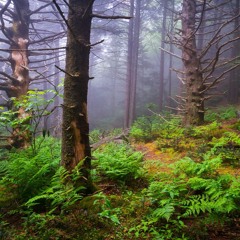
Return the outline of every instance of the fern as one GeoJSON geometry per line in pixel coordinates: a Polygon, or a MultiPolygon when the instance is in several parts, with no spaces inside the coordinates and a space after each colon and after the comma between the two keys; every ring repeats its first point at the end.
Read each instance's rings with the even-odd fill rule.
{"type": "Polygon", "coordinates": [[[0,163],[0,179],[4,176],[5,176],[7,172],[8,162],[9,161],[5,161],[1,160],[0,163]]]}
{"type": "Polygon", "coordinates": [[[216,156],[211,159],[211,154],[210,156],[208,152],[203,156],[204,160],[204,161],[200,163],[195,162],[195,161],[188,157],[186,157],[182,159],[174,164],[172,166],[173,169],[175,174],[185,176],[192,177],[198,175],[196,176],[203,177],[210,177],[216,174],[217,174],[217,169],[221,166],[222,160],[220,155],[216,156]]]}
{"type": "Polygon", "coordinates": [[[161,207],[159,207],[152,212],[153,217],[162,218],[166,219],[168,222],[169,220],[173,214],[175,210],[174,204],[172,203],[168,203],[166,204],[161,207]]]}
{"type": "Polygon", "coordinates": [[[56,173],[52,178],[51,183],[51,185],[40,194],[28,200],[24,205],[29,208],[31,208],[36,205],[41,204],[41,200],[46,200],[44,201],[48,203],[50,209],[50,213],[54,211],[59,207],[63,210],[67,209],[70,206],[81,199],[82,199],[82,197],[79,193],[85,188],[81,187],[83,186],[75,187],[73,182],[67,181],[67,179],[72,178],[70,179],[75,178],[77,177],[73,176],[75,173],[69,174],[67,170],[62,167],[60,167],[56,173]]]}
{"type": "Polygon", "coordinates": [[[97,159],[93,163],[98,171],[109,178],[116,181],[121,181],[126,182],[143,176],[144,172],[142,166],[143,155],[139,152],[134,152],[128,145],[124,144],[117,144],[111,143],[106,145],[104,149],[95,151],[94,154],[97,159]]]}
{"type": "Polygon", "coordinates": [[[207,195],[194,195],[189,198],[189,199],[182,201],[182,205],[188,208],[185,213],[181,215],[183,216],[181,217],[198,216],[202,211],[203,213],[207,212],[211,212],[212,208],[212,203],[209,199],[209,196],[207,195]]]}
{"type": "MultiPolygon", "coordinates": [[[[9,159],[5,162],[4,171],[4,176],[0,180],[0,184],[6,188],[10,192],[16,194],[16,199],[20,204],[37,195],[44,189],[48,187],[50,183],[52,177],[55,173],[59,166],[59,158],[60,146],[59,142],[54,139],[49,138],[48,140],[43,143],[42,147],[39,152],[34,156],[30,148],[25,150],[18,151],[18,150],[9,153],[9,159]]],[[[8,192],[6,191],[2,193],[7,198],[8,192]]]]}
{"type": "Polygon", "coordinates": [[[237,202],[240,198],[240,194],[237,192],[239,189],[239,184],[233,177],[228,175],[224,175],[216,178],[217,179],[205,179],[197,177],[190,178],[188,181],[189,187],[195,191],[203,193],[200,195],[194,195],[189,196],[189,198],[182,201],[183,206],[187,207],[187,211],[183,215],[183,217],[189,216],[191,215],[196,216],[202,213],[208,212],[211,213],[211,212],[227,214],[238,209],[237,202]],[[231,194],[233,188],[235,194],[231,194]]]}

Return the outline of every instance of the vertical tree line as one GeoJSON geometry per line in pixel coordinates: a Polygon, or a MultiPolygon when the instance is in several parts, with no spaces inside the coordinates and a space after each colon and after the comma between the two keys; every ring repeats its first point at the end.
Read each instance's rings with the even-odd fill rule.
{"type": "Polygon", "coordinates": [[[128,45],[127,72],[127,80],[126,90],[127,94],[126,95],[126,102],[125,123],[125,127],[130,127],[132,124],[135,118],[136,112],[136,91],[138,72],[138,68],[139,46],[140,37],[141,5],[141,0],[137,1],[131,0],[130,3],[130,16],[132,16],[132,19],[130,20],[128,34],[128,45]]]}

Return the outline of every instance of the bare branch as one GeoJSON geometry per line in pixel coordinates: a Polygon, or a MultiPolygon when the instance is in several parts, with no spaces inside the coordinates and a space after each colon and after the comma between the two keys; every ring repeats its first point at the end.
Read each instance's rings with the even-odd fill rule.
{"type": "Polygon", "coordinates": [[[29,16],[33,15],[33,14],[37,13],[41,10],[47,7],[53,3],[51,1],[50,3],[46,3],[48,4],[42,6],[35,10],[30,12],[29,16]]]}
{"type": "Polygon", "coordinates": [[[226,42],[219,47],[215,55],[215,58],[207,65],[208,66],[204,68],[203,71],[207,71],[206,70],[210,65],[211,67],[211,69],[207,76],[203,79],[203,83],[209,76],[213,75],[212,74],[215,70],[217,64],[219,60],[219,55],[220,57],[222,48],[231,43],[236,41],[240,39],[240,37],[235,37],[237,38],[234,38],[226,42]]]}
{"type": "Polygon", "coordinates": [[[177,58],[182,60],[182,57],[171,52],[161,47],[158,48],[165,52],[177,58]]]}
{"type": "Polygon", "coordinates": [[[199,57],[200,59],[204,57],[207,53],[208,51],[212,46],[213,45],[217,42],[224,38],[225,37],[230,35],[236,31],[240,26],[239,25],[231,31],[227,33],[223,34],[225,35],[220,35],[220,33],[224,27],[230,23],[237,18],[239,18],[240,16],[240,14],[236,15],[238,16],[235,16],[222,24],[218,29],[215,34],[214,34],[212,38],[207,45],[201,52],[200,56],[199,57]]]}
{"type": "Polygon", "coordinates": [[[15,83],[19,83],[19,81],[15,78],[9,75],[4,72],[0,71],[0,74],[4,76],[10,80],[15,83]]]}
{"type": "Polygon", "coordinates": [[[87,45],[85,46],[91,47],[95,46],[104,42],[105,40],[104,39],[100,41],[92,44],[87,45]]]}
{"type": "Polygon", "coordinates": [[[91,17],[94,17],[102,19],[130,19],[133,17],[129,16],[106,16],[104,15],[92,14],[91,17]]]}
{"type": "Polygon", "coordinates": [[[234,66],[229,69],[225,70],[221,75],[216,78],[215,79],[212,83],[210,83],[208,87],[207,87],[202,91],[199,93],[205,93],[207,91],[217,83],[222,80],[222,79],[226,74],[240,66],[240,64],[238,64],[234,66]]]}
{"type": "Polygon", "coordinates": [[[60,7],[56,2],[56,0],[53,0],[53,2],[59,13],[62,18],[67,26],[69,30],[73,36],[76,41],[78,41],[75,35],[75,34],[69,25],[67,20],[64,15],[64,14],[61,9],[60,7]]]}
{"type": "Polygon", "coordinates": [[[61,68],[55,65],[56,68],[66,74],[71,77],[73,77],[72,74],[71,74],[67,72],[61,68]]]}
{"type": "Polygon", "coordinates": [[[19,51],[19,52],[24,51],[22,52],[28,51],[32,51],[30,52],[37,51],[51,51],[65,49],[68,47],[59,47],[57,48],[47,48],[31,49],[0,49],[0,51],[6,52],[19,51]]]}
{"type": "Polygon", "coordinates": [[[4,7],[0,10],[0,14],[1,28],[2,32],[5,36],[11,43],[15,45],[16,44],[9,35],[8,32],[6,32],[5,24],[3,19],[3,15],[5,11],[6,11],[9,6],[11,2],[11,0],[8,0],[4,7]]]}

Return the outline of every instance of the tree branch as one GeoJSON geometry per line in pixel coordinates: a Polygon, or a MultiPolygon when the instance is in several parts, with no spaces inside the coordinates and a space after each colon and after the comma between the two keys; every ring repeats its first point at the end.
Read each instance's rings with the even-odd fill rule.
{"type": "Polygon", "coordinates": [[[19,81],[15,78],[9,75],[4,72],[0,71],[0,74],[11,80],[12,82],[20,84],[19,83],[19,81]]]}
{"type": "Polygon", "coordinates": [[[4,49],[0,48],[0,51],[6,52],[19,51],[19,52],[24,51],[22,52],[28,51],[32,51],[30,52],[37,51],[48,51],[59,50],[68,48],[66,47],[59,47],[57,48],[48,48],[32,49],[4,49]]]}
{"type": "Polygon", "coordinates": [[[92,14],[91,17],[94,17],[102,19],[130,19],[133,17],[129,16],[106,16],[104,15],[92,14]]]}
{"type": "Polygon", "coordinates": [[[51,1],[50,3],[46,3],[48,4],[42,6],[35,10],[30,12],[29,16],[33,15],[33,14],[37,13],[41,10],[47,7],[53,3],[51,1]]]}
{"type": "Polygon", "coordinates": [[[11,2],[11,0],[8,0],[8,1],[5,5],[0,11],[0,15],[1,27],[2,32],[5,36],[11,43],[15,45],[16,44],[15,41],[14,42],[6,31],[5,24],[3,19],[3,15],[5,11],[6,11],[9,6],[11,2]]]}
{"type": "Polygon", "coordinates": [[[182,57],[171,52],[161,47],[158,48],[165,52],[169,54],[170,54],[170,55],[182,60],[182,57]]]}

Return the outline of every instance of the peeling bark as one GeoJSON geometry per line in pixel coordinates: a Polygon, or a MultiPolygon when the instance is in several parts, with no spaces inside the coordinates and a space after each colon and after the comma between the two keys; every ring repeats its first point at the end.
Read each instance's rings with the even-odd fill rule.
{"type": "Polygon", "coordinates": [[[82,179],[82,183],[89,191],[91,187],[90,171],[91,165],[91,151],[89,141],[89,126],[87,112],[87,100],[89,76],[89,65],[90,43],[90,38],[92,6],[93,1],[87,0],[70,0],[68,5],[72,8],[69,10],[68,23],[68,36],[66,58],[66,72],[64,84],[63,122],[62,131],[62,156],[61,165],[65,167],[70,173],[73,169],[73,168],[80,164],[80,168],[83,176],[82,179]]]}
{"type": "MultiPolygon", "coordinates": [[[[27,95],[30,80],[29,76],[28,63],[29,65],[28,54],[29,30],[29,12],[30,12],[28,0],[14,0],[14,10],[15,14],[13,19],[13,23],[11,29],[10,28],[11,36],[10,34],[11,40],[10,49],[12,50],[10,53],[9,60],[11,64],[13,75],[9,87],[6,91],[9,98],[15,97],[17,101],[21,101],[22,96],[27,95]]],[[[17,148],[24,148],[28,146],[30,142],[30,135],[24,124],[29,124],[28,120],[23,124],[23,122],[13,129],[12,137],[9,139],[9,143],[13,146],[17,148]]],[[[17,108],[18,112],[16,118],[18,118],[20,122],[24,119],[28,119],[29,113],[26,113],[25,109],[22,107],[18,109],[17,108]]]]}

